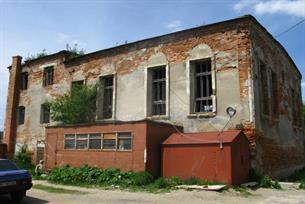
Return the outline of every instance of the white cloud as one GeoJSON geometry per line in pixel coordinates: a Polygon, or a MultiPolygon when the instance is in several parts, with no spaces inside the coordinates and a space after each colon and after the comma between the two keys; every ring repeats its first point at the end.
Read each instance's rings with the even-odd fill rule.
{"type": "Polygon", "coordinates": [[[258,1],[256,0],[242,0],[240,1],[233,6],[233,8],[234,10],[239,12],[243,10],[244,8],[249,7],[256,3],[258,1]]]}
{"type": "Polygon", "coordinates": [[[166,28],[171,30],[172,31],[177,31],[182,30],[182,22],[179,20],[175,20],[173,21],[172,21],[166,24],[165,27],[166,28]]]}
{"type": "Polygon", "coordinates": [[[300,17],[305,17],[305,0],[270,0],[266,1],[250,0],[241,0],[233,6],[233,9],[239,12],[246,8],[249,8],[254,9],[255,13],[260,15],[267,14],[283,14],[295,16],[300,17]]]}
{"type": "Polygon", "coordinates": [[[302,88],[305,88],[305,82],[302,82],[301,84],[302,88]]]}

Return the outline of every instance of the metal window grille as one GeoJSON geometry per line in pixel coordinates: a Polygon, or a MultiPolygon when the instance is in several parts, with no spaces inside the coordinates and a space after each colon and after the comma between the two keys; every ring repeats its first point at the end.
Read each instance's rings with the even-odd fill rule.
{"type": "Polygon", "coordinates": [[[211,61],[206,61],[202,62],[196,62],[195,65],[195,92],[194,97],[195,95],[194,108],[194,112],[212,112],[213,110],[212,87],[212,78],[211,65],[211,61]]]}
{"type": "Polygon", "coordinates": [[[166,113],[166,69],[164,67],[160,68],[152,69],[152,115],[165,115],[166,113]]]}

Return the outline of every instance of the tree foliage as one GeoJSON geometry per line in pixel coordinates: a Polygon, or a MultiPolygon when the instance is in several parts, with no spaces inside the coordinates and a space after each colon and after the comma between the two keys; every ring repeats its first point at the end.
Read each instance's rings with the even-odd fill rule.
{"type": "Polygon", "coordinates": [[[93,121],[94,119],[96,108],[97,85],[90,86],[82,85],[75,85],[72,90],[70,94],[66,94],[60,98],[52,102],[48,103],[51,109],[51,116],[52,120],[57,121],[63,122],[64,124],[68,124],[85,123],[93,121]]]}

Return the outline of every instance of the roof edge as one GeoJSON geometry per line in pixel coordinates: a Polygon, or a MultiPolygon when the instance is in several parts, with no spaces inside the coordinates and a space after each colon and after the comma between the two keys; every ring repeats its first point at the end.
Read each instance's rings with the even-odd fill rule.
{"type": "Polygon", "coordinates": [[[89,53],[86,54],[66,61],[64,63],[67,65],[71,64],[86,58],[89,57],[93,56],[106,52],[121,48],[127,47],[133,45],[158,39],[163,38],[174,35],[195,30],[214,26],[242,20],[247,19],[255,19],[252,15],[248,14],[249,15],[246,15],[238,17],[231,19],[226,20],[208,24],[200,26],[190,28],[174,32],[169,33],[162,35],[152,37],[143,39],[128,43],[117,46],[111,47],[104,49],[103,49],[89,53]]]}

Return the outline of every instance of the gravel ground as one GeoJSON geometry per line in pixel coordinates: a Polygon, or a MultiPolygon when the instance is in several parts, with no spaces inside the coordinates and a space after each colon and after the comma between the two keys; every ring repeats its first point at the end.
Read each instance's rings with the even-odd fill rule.
{"type": "MultiPolygon", "coordinates": [[[[196,191],[176,190],[169,193],[156,193],[158,194],[139,192],[132,192],[117,190],[103,190],[90,188],[70,187],[66,186],[49,184],[44,181],[33,181],[37,184],[50,185],[50,186],[76,190],[83,192],[82,194],[66,194],[50,193],[42,190],[32,189],[27,192],[27,197],[22,201],[18,203],[23,204],[42,204],[46,203],[55,204],[81,204],[114,203],[125,204],[148,203],[189,204],[194,204],[198,203],[203,204],[207,203],[216,204],[221,203],[234,204],[238,203],[245,204],[259,203],[264,204],[305,204],[305,190],[298,190],[289,185],[283,190],[263,189],[261,188],[254,191],[253,190],[249,190],[250,195],[245,195],[244,193],[240,193],[234,190],[230,190],[226,192],[220,192],[196,191]]],[[[0,204],[13,204],[14,202],[10,201],[9,196],[2,195],[0,198],[0,204]]]]}

